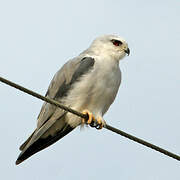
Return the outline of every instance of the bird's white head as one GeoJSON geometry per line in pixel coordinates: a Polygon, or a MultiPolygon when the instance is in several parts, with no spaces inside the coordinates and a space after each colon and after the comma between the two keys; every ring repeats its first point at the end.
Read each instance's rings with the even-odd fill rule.
{"type": "Polygon", "coordinates": [[[104,35],[95,39],[89,48],[93,51],[98,55],[105,56],[109,56],[114,59],[118,61],[124,57],[125,57],[126,53],[128,56],[130,53],[130,49],[129,51],[128,45],[124,39],[118,36],[114,35],[104,35]]]}

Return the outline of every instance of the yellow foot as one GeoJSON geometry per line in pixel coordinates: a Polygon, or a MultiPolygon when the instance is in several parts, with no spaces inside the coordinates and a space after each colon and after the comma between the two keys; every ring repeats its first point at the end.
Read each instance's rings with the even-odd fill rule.
{"type": "Polygon", "coordinates": [[[87,110],[84,110],[82,113],[86,115],[88,115],[88,119],[86,123],[86,120],[82,118],[82,123],[85,124],[83,123],[91,124],[94,120],[95,122],[95,118],[91,112],[87,110]]]}
{"type": "Polygon", "coordinates": [[[102,129],[104,127],[105,123],[105,122],[102,117],[98,117],[97,120],[97,124],[98,124],[96,128],[97,129],[102,129]]]}

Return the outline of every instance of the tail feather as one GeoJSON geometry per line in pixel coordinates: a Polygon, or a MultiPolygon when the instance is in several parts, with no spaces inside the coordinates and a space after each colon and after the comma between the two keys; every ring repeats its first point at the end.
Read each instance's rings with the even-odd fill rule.
{"type": "Polygon", "coordinates": [[[16,161],[16,165],[20,164],[22,162],[34,154],[38,152],[51,145],[66,135],[74,129],[69,125],[66,122],[65,126],[54,135],[50,135],[45,138],[41,137],[30,145],[28,148],[25,148],[26,146],[33,136],[34,132],[28,139],[28,140],[23,143],[20,148],[22,151],[16,161]]]}
{"type": "Polygon", "coordinates": [[[34,134],[36,132],[34,131],[31,135],[19,148],[19,150],[23,151],[23,150],[29,142],[34,134]]]}

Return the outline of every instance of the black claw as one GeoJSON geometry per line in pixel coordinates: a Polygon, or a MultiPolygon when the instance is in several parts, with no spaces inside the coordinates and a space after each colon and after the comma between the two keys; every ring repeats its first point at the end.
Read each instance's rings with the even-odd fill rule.
{"type": "Polygon", "coordinates": [[[93,121],[92,121],[90,125],[89,123],[90,126],[99,130],[100,129],[102,129],[102,126],[101,128],[102,124],[98,124],[97,122],[93,121]]]}
{"type": "Polygon", "coordinates": [[[93,120],[90,124],[90,126],[94,128],[95,127],[97,127],[97,123],[94,121],[93,120]]]}
{"type": "Polygon", "coordinates": [[[101,126],[101,124],[98,124],[96,127],[97,130],[102,129],[101,126]]]}

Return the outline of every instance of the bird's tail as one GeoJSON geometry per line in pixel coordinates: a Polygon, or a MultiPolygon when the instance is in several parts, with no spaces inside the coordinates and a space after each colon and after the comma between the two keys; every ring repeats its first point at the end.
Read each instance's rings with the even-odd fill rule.
{"type": "Polygon", "coordinates": [[[64,123],[64,124],[60,130],[53,135],[49,135],[45,137],[42,136],[35,140],[33,140],[35,135],[36,135],[36,129],[33,133],[20,147],[20,151],[21,149],[22,151],[18,157],[16,161],[16,165],[20,164],[22,162],[34,154],[38,152],[51,145],[66,135],[74,129],[70,125],[65,122],[64,123]]]}

